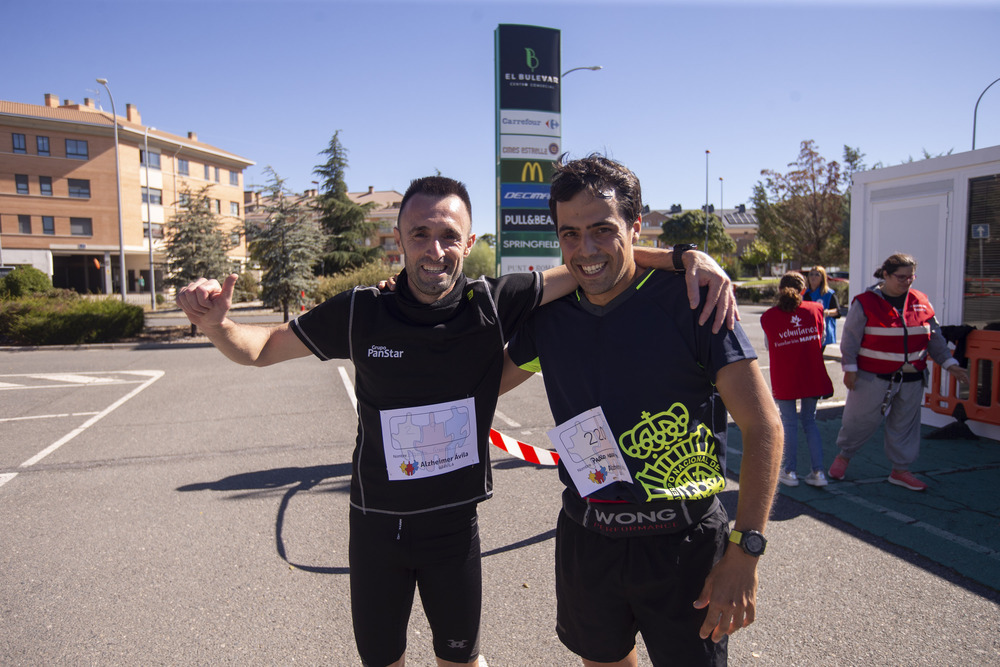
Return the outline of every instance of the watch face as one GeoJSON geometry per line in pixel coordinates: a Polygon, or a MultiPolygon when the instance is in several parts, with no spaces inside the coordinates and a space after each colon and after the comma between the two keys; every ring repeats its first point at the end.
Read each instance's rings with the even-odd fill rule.
{"type": "Polygon", "coordinates": [[[749,534],[745,536],[744,543],[747,551],[753,554],[759,554],[763,552],[765,543],[763,537],[757,534],[749,534]]]}

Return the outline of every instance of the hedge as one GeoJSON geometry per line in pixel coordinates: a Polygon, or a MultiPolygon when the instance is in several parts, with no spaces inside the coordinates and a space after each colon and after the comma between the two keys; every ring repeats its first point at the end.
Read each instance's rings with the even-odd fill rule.
{"type": "Polygon", "coordinates": [[[49,296],[37,296],[0,302],[0,343],[11,345],[65,345],[110,342],[137,335],[144,328],[144,310],[139,306],[125,303],[115,298],[96,300],[81,299],[78,295],[70,296],[64,292],[49,296]]]}

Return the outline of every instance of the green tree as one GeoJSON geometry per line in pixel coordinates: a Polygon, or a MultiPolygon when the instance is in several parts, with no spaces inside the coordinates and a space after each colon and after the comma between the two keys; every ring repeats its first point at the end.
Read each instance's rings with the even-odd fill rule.
{"type": "Polygon", "coordinates": [[[464,260],[463,271],[468,278],[475,279],[484,275],[488,277],[495,277],[496,269],[496,256],[495,249],[484,239],[479,239],[473,246],[468,257],[464,260]]]}
{"type": "Polygon", "coordinates": [[[333,135],[327,148],[319,154],[328,156],[326,162],[316,166],[313,173],[321,177],[315,207],[319,215],[319,222],[326,235],[322,259],[323,272],[337,273],[362,266],[382,256],[381,246],[370,247],[365,244],[375,234],[376,224],[368,219],[369,211],[375,207],[374,203],[359,205],[349,199],[345,176],[348,164],[347,151],[339,142],[339,129],[333,135]]]}
{"type": "Polygon", "coordinates": [[[477,237],[477,240],[485,243],[492,248],[496,248],[497,240],[496,235],[491,233],[487,233],[477,237]]]}
{"type": "Polygon", "coordinates": [[[767,243],[759,238],[755,238],[751,244],[746,248],[740,257],[740,261],[745,268],[753,269],[756,273],[757,279],[761,278],[760,266],[766,263],[771,253],[771,250],[767,243]]]}
{"type": "Polygon", "coordinates": [[[231,272],[232,262],[226,253],[233,247],[228,233],[222,229],[220,217],[213,212],[208,185],[193,193],[185,186],[181,192],[178,210],[169,220],[167,226],[166,250],[168,274],[166,283],[180,289],[200,277],[213,278],[220,281],[231,272]]]}
{"type": "Polygon", "coordinates": [[[843,197],[841,187],[848,182],[837,161],[827,162],[818,152],[814,141],[806,140],[801,143],[799,156],[796,161],[788,165],[789,171],[783,174],[772,170],[761,170],[764,180],[755,185],[752,200],[758,220],[758,233],[765,242],[787,255],[800,258],[804,264],[838,265],[847,259],[847,249],[843,236],[843,197]]]}
{"type": "Polygon", "coordinates": [[[260,283],[262,300],[268,305],[280,307],[286,323],[289,319],[290,305],[299,299],[301,294],[312,289],[314,279],[312,269],[319,256],[320,234],[308,208],[292,195],[285,183],[271,167],[265,170],[269,180],[263,191],[264,210],[266,217],[260,225],[248,226],[248,243],[251,255],[262,267],[263,273],[260,283]]]}
{"type": "Polygon", "coordinates": [[[690,243],[695,244],[709,254],[714,253],[718,255],[734,252],[736,248],[736,244],[726,232],[720,218],[712,213],[708,217],[708,249],[703,248],[706,241],[706,216],[704,211],[698,210],[688,210],[670,217],[662,223],[663,232],[658,238],[663,243],[670,246],[682,243],[690,243]]]}

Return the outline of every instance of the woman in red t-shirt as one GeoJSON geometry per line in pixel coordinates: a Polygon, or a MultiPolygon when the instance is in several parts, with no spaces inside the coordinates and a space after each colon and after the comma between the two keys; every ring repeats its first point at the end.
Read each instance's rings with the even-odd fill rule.
{"type": "Polygon", "coordinates": [[[825,326],[822,304],[814,302],[803,302],[802,293],[806,287],[806,279],[799,272],[789,272],[781,278],[776,305],[761,315],[761,324],[768,343],[772,395],[775,399],[781,415],[784,431],[784,464],[778,480],[787,486],[797,486],[799,482],[796,473],[798,433],[798,420],[802,423],[810,453],[811,471],[804,479],[806,483],[815,486],[825,486],[827,482],[823,469],[822,439],[815,419],[818,399],[833,393],[832,383],[826,370],[822,355],[825,326]],[[796,400],[801,400],[801,406],[797,413],[796,400]]]}

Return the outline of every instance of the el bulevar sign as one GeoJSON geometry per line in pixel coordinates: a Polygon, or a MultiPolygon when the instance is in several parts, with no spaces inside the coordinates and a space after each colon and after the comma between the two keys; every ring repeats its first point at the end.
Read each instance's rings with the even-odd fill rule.
{"type": "Polygon", "coordinates": [[[497,222],[499,274],[552,268],[562,262],[553,222],[548,210],[549,188],[554,162],[561,152],[560,49],[560,32],[555,29],[534,26],[502,24],[495,30],[496,104],[497,222]]]}

